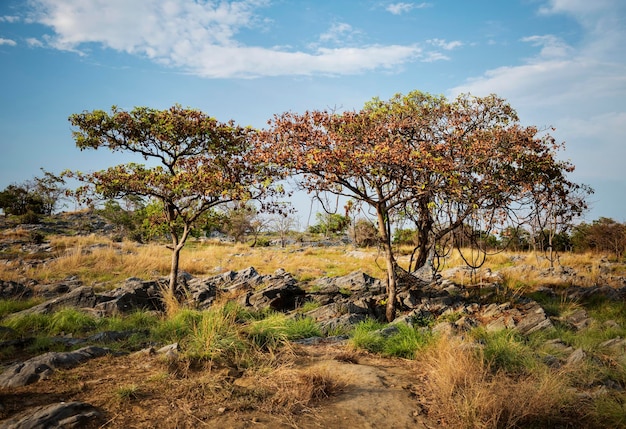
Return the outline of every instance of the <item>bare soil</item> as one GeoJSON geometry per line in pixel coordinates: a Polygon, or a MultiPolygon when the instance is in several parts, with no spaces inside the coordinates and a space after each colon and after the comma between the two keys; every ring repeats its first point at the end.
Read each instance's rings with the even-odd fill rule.
{"type": "Polygon", "coordinates": [[[322,345],[296,346],[281,363],[263,371],[242,371],[206,365],[195,368],[180,362],[168,363],[162,357],[145,355],[109,356],[92,360],[73,369],[57,371],[51,378],[28,386],[0,390],[0,419],[12,418],[35,407],[60,402],[79,401],[91,404],[101,411],[102,417],[93,423],[93,428],[196,428],[201,427],[224,428],[428,428],[440,427],[437,422],[429,420],[426,399],[419,396],[421,380],[414,361],[389,359],[349,350],[346,345],[322,345]],[[302,391],[316,382],[300,383],[308,374],[326,374],[326,384],[313,396],[303,395],[302,391]]]}

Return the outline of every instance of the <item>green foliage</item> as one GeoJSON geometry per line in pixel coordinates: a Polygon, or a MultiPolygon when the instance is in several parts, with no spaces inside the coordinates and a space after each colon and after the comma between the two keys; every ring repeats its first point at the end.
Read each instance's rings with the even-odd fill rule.
{"type": "Polygon", "coordinates": [[[332,213],[318,213],[316,215],[317,224],[309,227],[309,232],[315,234],[322,234],[326,235],[333,234],[340,234],[345,233],[350,224],[350,220],[349,217],[343,215],[332,213]]]}
{"type": "Polygon", "coordinates": [[[397,245],[413,245],[417,244],[417,231],[413,229],[396,229],[394,233],[393,239],[393,243],[397,245]]]}

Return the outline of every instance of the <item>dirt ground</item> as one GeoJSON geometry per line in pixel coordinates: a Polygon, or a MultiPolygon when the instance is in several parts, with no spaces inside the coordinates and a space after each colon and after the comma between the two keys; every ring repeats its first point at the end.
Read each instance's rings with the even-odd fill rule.
{"type": "Polygon", "coordinates": [[[440,427],[436,421],[429,420],[428,408],[420,394],[420,376],[413,361],[382,358],[362,353],[356,353],[339,344],[323,345],[296,346],[288,358],[264,371],[239,371],[219,367],[188,368],[177,363],[173,366],[157,356],[137,355],[98,358],[71,369],[58,371],[49,379],[27,386],[0,390],[0,419],[8,419],[35,407],[59,402],[80,401],[94,405],[103,414],[91,427],[104,428],[195,428],[200,427],[223,428],[383,428],[391,429],[440,427]],[[303,395],[302,391],[311,386],[310,374],[321,374],[326,383],[315,395],[303,395]]]}

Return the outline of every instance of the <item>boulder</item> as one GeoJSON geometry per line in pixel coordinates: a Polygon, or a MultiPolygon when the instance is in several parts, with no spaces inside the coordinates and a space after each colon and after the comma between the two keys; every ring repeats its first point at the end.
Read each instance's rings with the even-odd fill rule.
{"type": "Polygon", "coordinates": [[[553,326],[552,322],[547,316],[543,308],[535,301],[532,301],[519,308],[521,316],[517,322],[515,329],[523,335],[527,335],[542,329],[552,328],[553,326]]]}
{"type": "Polygon", "coordinates": [[[267,307],[277,311],[285,311],[294,310],[304,302],[306,292],[297,285],[297,281],[288,273],[283,270],[279,270],[272,275],[263,277],[265,287],[255,292],[251,292],[247,295],[246,304],[257,309],[261,309],[267,307]]]}
{"type": "Polygon", "coordinates": [[[81,402],[62,402],[55,404],[32,408],[23,413],[4,422],[0,423],[0,429],[32,429],[81,428],[85,427],[102,415],[96,408],[89,404],[81,402]]]}
{"type": "Polygon", "coordinates": [[[123,313],[128,313],[138,309],[162,311],[164,309],[161,292],[161,287],[157,281],[144,281],[136,278],[126,279],[124,286],[98,296],[98,303],[92,307],[105,315],[111,315],[123,313]]]}
{"type": "Polygon", "coordinates": [[[37,314],[47,314],[62,308],[68,307],[81,308],[92,308],[100,301],[99,297],[96,295],[92,287],[85,286],[81,286],[65,294],[47,301],[43,303],[25,310],[15,313],[16,315],[37,314]]]}
{"type": "Polygon", "coordinates": [[[5,369],[0,375],[0,387],[12,387],[23,386],[34,383],[42,379],[48,378],[57,368],[71,368],[76,366],[85,361],[108,354],[111,350],[104,348],[92,346],[88,346],[72,352],[49,352],[39,356],[30,359],[24,362],[15,364],[5,369]]]}

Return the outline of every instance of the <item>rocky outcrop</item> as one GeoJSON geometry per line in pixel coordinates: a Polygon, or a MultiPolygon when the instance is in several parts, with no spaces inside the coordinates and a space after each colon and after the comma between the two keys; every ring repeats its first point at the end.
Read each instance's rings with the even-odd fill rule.
{"type": "Polygon", "coordinates": [[[0,424],[0,429],[30,429],[83,428],[101,416],[101,414],[96,408],[89,404],[81,402],[62,402],[45,406],[32,408],[21,414],[1,423],[0,424]]]}
{"type": "Polygon", "coordinates": [[[50,352],[13,365],[5,369],[0,375],[0,387],[13,387],[22,386],[34,383],[42,379],[47,378],[57,369],[62,368],[71,368],[90,359],[106,355],[110,352],[109,349],[92,346],[88,346],[75,351],[62,353],[54,352],[50,352]]]}

